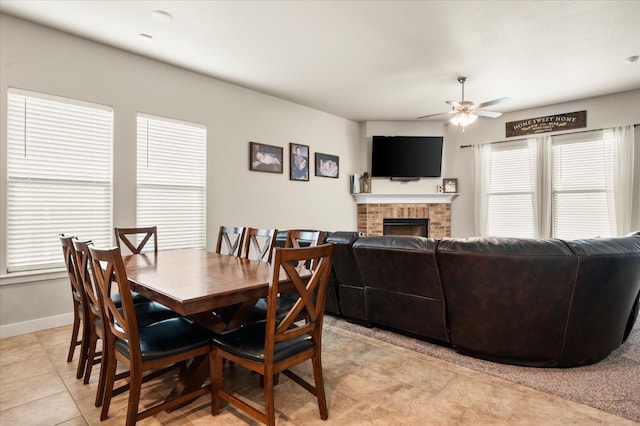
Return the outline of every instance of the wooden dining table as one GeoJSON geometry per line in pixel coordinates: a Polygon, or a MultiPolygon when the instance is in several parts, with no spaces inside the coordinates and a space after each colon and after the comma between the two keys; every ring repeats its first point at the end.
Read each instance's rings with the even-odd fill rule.
{"type": "MultiPolygon", "coordinates": [[[[253,260],[196,249],[179,249],[122,256],[132,290],[146,297],[162,304],[182,315],[191,318],[216,332],[220,332],[240,326],[247,318],[257,299],[267,296],[271,273],[269,264],[253,260]]],[[[169,398],[178,396],[186,391],[199,387],[208,376],[208,357],[193,361],[181,377],[169,398]]],[[[283,279],[282,284],[286,287],[287,280],[283,279]]]]}
{"type": "MultiPolygon", "coordinates": [[[[270,276],[269,264],[253,260],[196,249],[162,250],[155,254],[151,253],[123,256],[131,288],[140,294],[164,305],[184,316],[190,317],[217,332],[237,326],[246,310],[252,308],[256,300],[267,295],[270,276]],[[237,305],[236,313],[221,326],[217,321],[222,318],[212,318],[210,313],[237,305]]],[[[286,280],[281,284],[286,285],[286,280]]]]}

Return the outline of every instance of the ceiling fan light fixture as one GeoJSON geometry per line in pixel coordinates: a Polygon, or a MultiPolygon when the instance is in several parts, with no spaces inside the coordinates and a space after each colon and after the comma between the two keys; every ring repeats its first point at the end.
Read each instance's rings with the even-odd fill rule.
{"type": "Polygon", "coordinates": [[[454,117],[449,120],[452,124],[463,128],[473,123],[477,120],[478,116],[470,112],[458,112],[454,117]]]}

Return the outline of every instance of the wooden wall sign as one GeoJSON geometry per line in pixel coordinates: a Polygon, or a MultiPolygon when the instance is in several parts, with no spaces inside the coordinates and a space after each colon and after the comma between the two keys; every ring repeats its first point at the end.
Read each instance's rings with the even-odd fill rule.
{"type": "Polygon", "coordinates": [[[510,122],[506,122],[506,137],[520,136],[525,135],[551,132],[581,128],[587,127],[587,110],[562,114],[558,114],[510,122]]]}

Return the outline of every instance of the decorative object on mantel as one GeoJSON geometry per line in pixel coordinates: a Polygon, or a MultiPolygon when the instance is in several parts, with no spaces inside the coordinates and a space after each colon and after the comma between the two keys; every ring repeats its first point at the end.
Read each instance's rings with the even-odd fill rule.
{"type": "Polygon", "coordinates": [[[360,178],[361,176],[359,174],[355,174],[350,176],[351,194],[359,194],[361,190],[360,187],[360,178]]]}
{"type": "Polygon", "coordinates": [[[444,193],[457,193],[458,191],[458,179],[456,178],[444,178],[443,181],[443,189],[444,193]]]}
{"type": "Polygon", "coordinates": [[[360,189],[362,193],[370,193],[371,191],[371,179],[368,172],[364,172],[364,173],[360,179],[360,189]]]}
{"type": "Polygon", "coordinates": [[[545,116],[515,121],[506,123],[506,137],[510,137],[567,130],[582,128],[587,127],[587,110],[575,112],[545,116]]]}

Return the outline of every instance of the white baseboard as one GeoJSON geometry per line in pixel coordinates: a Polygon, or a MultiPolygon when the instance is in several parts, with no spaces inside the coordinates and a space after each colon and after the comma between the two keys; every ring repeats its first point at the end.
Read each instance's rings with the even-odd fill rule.
{"type": "Polygon", "coordinates": [[[73,313],[69,313],[27,321],[4,325],[0,326],[0,338],[4,338],[48,329],[71,324],[73,323],[73,313]]]}

